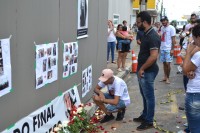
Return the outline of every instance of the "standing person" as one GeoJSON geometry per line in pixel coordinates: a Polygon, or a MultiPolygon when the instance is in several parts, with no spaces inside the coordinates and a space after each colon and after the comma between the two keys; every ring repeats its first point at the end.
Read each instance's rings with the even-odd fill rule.
{"type": "Polygon", "coordinates": [[[117,117],[116,120],[118,121],[123,120],[125,113],[125,109],[130,103],[130,99],[127,86],[125,82],[120,78],[113,75],[113,71],[110,69],[104,69],[100,78],[99,77],[100,82],[97,85],[94,91],[97,95],[93,96],[93,99],[97,106],[104,111],[106,115],[105,116],[100,122],[103,123],[107,122],[113,119],[114,119],[114,116],[111,114],[114,112],[118,111],[117,117]],[[109,93],[104,93],[101,91],[100,90],[105,87],[106,85],[108,88],[109,93]],[[105,108],[105,105],[104,104],[108,104],[105,108]]]}
{"type": "Polygon", "coordinates": [[[197,17],[196,14],[192,13],[194,14],[191,14],[190,21],[190,23],[185,26],[185,31],[184,29],[185,33],[189,31],[190,28],[194,27],[194,26],[196,22],[197,17]]]}
{"type": "Polygon", "coordinates": [[[140,47],[140,51],[138,57],[138,66],[137,73],[140,91],[143,99],[143,106],[144,106],[142,114],[138,118],[134,118],[133,121],[138,122],[142,122],[140,126],[137,127],[137,130],[142,131],[153,127],[153,121],[155,109],[155,105],[154,86],[154,81],[158,73],[159,69],[158,65],[157,64],[157,58],[159,53],[160,43],[161,43],[160,38],[156,32],[151,25],[151,18],[150,14],[146,11],[143,11],[138,14],[137,19],[137,25],[139,29],[139,30],[144,31],[144,35],[141,42],[140,47]]]}
{"type": "Polygon", "coordinates": [[[133,39],[133,35],[130,35],[127,30],[127,28],[128,27],[124,26],[122,27],[122,31],[120,31],[121,34],[128,38],[129,38],[131,39],[119,40],[118,43],[118,51],[121,51],[122,49],[122,43],[124,45],[128,45],[129,49],[130,52],[130,46],[131,42],[133,39]]]}
{"type": "Polygon", "coordinates": [[[124,27],[125,25],[127,28],[127,21],[125,20],[124,19],[122,23],[124,27]]]}
{"type": "Polygon", "coordinates": [[[161,81],[160,79],[161,82],[166,82],[164,83],[170,84],[170,80],[169,79],[171,68],[170,64],[173,60],[173,53],[174,45],[176,44],[175,35],[176,37],[176,32],[175,28],[171,25],[169,25],[169,22],[167,17],[166,16],[161,19],[161,21],[163,26],[161,28],[161,39],[160,56],[160,61],[163,62],[164,77],[161,81]]]}
{"type": "Polygon", "coordinates": [[[193,28],[192,33],[194,41],[194,43],[188,44],[186,55],[183,65],[183,70],[184,74],[188,76],[189,80],[187,86],[187,88],[185,100],[185,108],[188,124],[191,133],[200,133],[200,125],[199,127],[200,119],[200,77],[200,23],[193,28]]]}
{"type": "Polygon", "coordinates": [[[114,61],[114,55],[115,47],[116,43],[115,45],[116,40],[114,28],[114,25],[111,20],[108,20],[108,31],[107,46],[107,63],[109,63],[109,58],[110,52],[111,50],[111,57],[112,61],[111,62],[115,64],[117,63],[114,61]]]}
{"type": "MultiPolygon", "coordinates": [[[[117,66],[118,68],[117,69],[119,72],[123,70],[125,70],[125,66],[126,60],[127,55],[130,49],[128,45],[124,44],[126,45],[122,44],[122,48],[121,51],[118,51],[117,66]],[[122,65],[122,70],[121,68],[122,65]]],[[[131,38],[127,36],[125,36],[122,34],[121,34],[123,26],[120,24],[117,26],[116,36],[117,42],[117,51],[118,49],[119,41],[122,40],[126,40],[131,38]]]]}
{"type": "Polygon", "coordinates": [[[180,39],[179,43],[181,47],[182,50],[184,38],[186,37],[185,28],[186,25],[184,25],[180,33],[179,37],[180,39]]]}

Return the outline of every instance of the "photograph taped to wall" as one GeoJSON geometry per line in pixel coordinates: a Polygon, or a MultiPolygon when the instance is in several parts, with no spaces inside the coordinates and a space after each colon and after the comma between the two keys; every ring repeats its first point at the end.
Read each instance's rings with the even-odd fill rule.
{"type": "Polygon", "coordinates": [[[52,83],[52,82],[57,80],[58,66],[57,62],[58,58],[58,42],[54,42],[56,43],[52,43],[46,44],[36,45],[36,89],[38,89],[42,87],[48,83],[52,83]]]}
{"type": "Polygon", "coordinates": [[[10,92],[12,88],[12,84],[11,69],[11,65],[10,48],[10,38],[6,38],[8,39],[4,39],[0,40],[0,97],[10,92]]]}
{"type": "Polygon", "coordinates": [[[70,118],[70,114],[72,114],[72,111],[71,113],[73,106],[78,107],[81,103],[78,91],[76,86],[67,91],[63,94],[63,97],[66,108],[65,112],[65,116],[69,119],[70,118]]]}
{"type": "Polygon", "coordinates": [[[71,42],[67,43],[64,43],[63,56],[63,78],[69,77],[71,75],[77,73],[78,61],[78,43],[76,42],[71,42]]]}
{"type": "Polygon", "coordinates": [[[78,24],[77,28],[78,26],[77,33],[77,39],[79,39],[83,38],[88,37],[87,33],[88,35],[88,0],[78,0],[78,22],[77,26],[78,24]]]}

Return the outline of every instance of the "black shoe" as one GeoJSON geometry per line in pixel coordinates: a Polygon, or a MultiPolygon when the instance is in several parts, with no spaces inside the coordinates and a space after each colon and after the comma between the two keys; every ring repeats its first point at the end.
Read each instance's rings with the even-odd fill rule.
{"type": "Polygon", "coordinates": [[[100,123],[104,123],[114,119],[114,117],[111,113],[111,115],[105,115],[104,117],[100,122],[100,123]]]}
{"type": "Polygon", "coordinates": [[[117,116],[116,121],[120,121],[123,120],[125,113],[125,108],[123,108],[119,113],[118,111],[117,116]]]}
{"type": "Polygon", "coordinates": [[[154,127],[153,124],[154,123],[150,123],[144,122],[139,126],[138,125],[137,130],[140,131],[152,128],[154,127]]]}
{"type": "Polygon", "coordinates": [[[146,120],[141,116],[137,118],[133,118],[133,121],[136,122],[144,122],[146,120]]]}

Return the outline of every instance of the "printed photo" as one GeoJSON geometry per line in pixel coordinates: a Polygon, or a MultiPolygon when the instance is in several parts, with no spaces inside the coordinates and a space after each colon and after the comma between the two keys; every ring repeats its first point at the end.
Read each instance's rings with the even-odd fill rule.
{"type": "Polygon", "coordinates": [[[68,71],[68,64],[64,66],[64,72],[68,71]]]}
{"type": "Polygon", "coordinates": [[[47,51],[47,55],[50,56],[52,52],[52,48],[48,48],[47,51]]]}
{"type": "Polygon", "coordinates": [[[66,52],[70,51],[68,49],[68,45],[65,45],[65,52],[66,52]]]}
{"type": "Polygon", "coordinates": [[[0,60],[2,57],[2,52],[1,41],[0,42],[0,60]]]}
{"type": "Polygon", "coordinates": [[[51,61],[52,66],[55,66],[56,64],[56,58],[53,58],[51,61]]]}
{"type": "Polygon", "coordinates": [[[70,43],[69,46],[70,54],[72,54],[72,45],[70,43]]]}
{"type": "Polygon", "coordinates": [[[0,58],[0,76],[4,74],[3,63],[3,58],[0,58]]]}
{"type": "Polygon", "coordinates": [[[47,59],[44,59],[43,62],[43,72],[47,71],[46,70],[47,64],[47,59]]]}
{"type": "Polygon", "coordinates": [[[85,27],[86,26],[87,14],[87,5],[86,0],[81,0],[80,5],[80,18],[79,16],[80,20],[80,27],[85,27]]]}
{"type": "Polygon", "coordinates": [[[73,43],[73,50],[77,49],[76,48],[76,43],[73,43]]]}
{"type": "Polygon", "coordinates": [[[45,52],[44,54],[44,48],[40,49],[38,51],[38,57],[40,58],[44,57],[45,52]]]}
{"type": "Polygon", "coordinates": [[[75,71],[75,66],[72,66],[72,73],[76,72],[75,71]]]}
{"type": "Polygon", "coordinates": [[[0,85],[0,91],[1,91],[9,87],[9,82],[7,81],[1,84],[0,85]]]}
{"type": "Polygon", "coordinates": [[[37,86],[41,85],[42,83],[43,85],[43,76],[42,76],[38,78],[37,81],[37,86]]]}
{"type": "Polygon", "coordinates": [[[70,58],[69,64],[72,65],[73,63],[73,58],[70,58]]]}
{"type": "Polygon", "coordinates": [[[71,66],[69,64],[69,70],[68,68],[69,72],[69,75],[71,75],[71,66]]]}
{"type": "Polygon", "coordinates": [[[54,44],[53,49],[53,56],[56,56],[56,44],[54,44]]]}
{"type": "Polygon", "coordinates": [[[76,98],[73,88],[72,90],[66,93],[63,97],[66,107],[66,112],[65,113],[67,118],[70,118],[70,114],[72,114],[72,112],[71,112],[75,105],[77,101],[76,98]]]}
{"type": "Polygon", "coordinates": [[[74,63],[77,63],[77,59],[78,60],[76,56],[74,56],[74,63]]]}
{"type": "Polygon", "coordinates": [[[51,71],[48,71],[47,75],[47,79],[51,79],[53,75],[52,69],[51,71]]]}
{"type": "Polygon", "coordinates": [[[65,61],[69,61],[70,57],[71,56],[67,55],[65,57],[65,61]]]}
{"type": "Polygon", "coordinates": [[[51,69],[51,57],[49,57],[48,60],[48,69],[51,69]]]}

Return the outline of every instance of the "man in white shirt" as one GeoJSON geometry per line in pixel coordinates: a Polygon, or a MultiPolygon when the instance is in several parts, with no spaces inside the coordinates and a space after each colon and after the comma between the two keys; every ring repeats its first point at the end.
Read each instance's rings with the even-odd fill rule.
{"type": "Polygon", "coordinates": [[[175,28],[171,25],[169,25],[169,21],[167,17],[166,16],[161,19],[161,21],[163,26],[161,28],[161,39],[160,56],[160,61],[163,62],[164,73],[164,77],[161,81],[160,79],[161,82],[166,82],[164,83],[170,84],[170,80],[169,79],[171,67],[170,64],[173,60],[173,53],[174,45],[176,44],[175,35],[176,37],[176,32],[175,28]]]}
{"type": "Polygon", "coordinates": [[[100,109],[104,111],[106,115],[105,116],[100,122],[103,123],[107,122],[114,119],[114,116],[111,114],[114,112],[118,112],[116,120],[119,121],[123,119],[124,118],[125,110],[126,106],[130,104],[130,99],[127,86],[125,82],[120,78],[113,75],[113,71],[110,69],[104,69],[100,78],[99,77],[100,82],[99,82],[94,90],[95,93],[97,94],[93,96],[94,103],[95,102],[100,109]],[[108,93],[104,93],[101,91],[100,90],[105,87],[106,85],[108,89],[108,93]],[[107,104],[107,106],[104,105],[107,104]]]}

